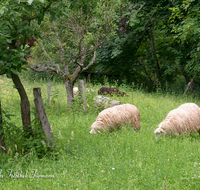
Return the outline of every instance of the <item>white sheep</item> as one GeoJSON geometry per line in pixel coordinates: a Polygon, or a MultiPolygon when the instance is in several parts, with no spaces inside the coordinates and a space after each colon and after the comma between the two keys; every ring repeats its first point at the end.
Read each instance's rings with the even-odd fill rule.
{"type": "MultiPolygon", "coordinates": [[[[79,91],[78,87],[74,87],[73,90],[74,97],[76,97],[78,95],[78,91],[79,91]]],[[[93,91],[95,90],[91,89],[86,88],[85,91],[85,92],[90,94],[91,92],[95,92],[93,91]]]]}
{"type": "Polygon", "coordinates": [[[123,105],[119,105],[109,108],[108,108],[99,113],[99,114],[95,122],[92,124],[90,134],[96,134],[101,132],[99,131],[112,131],[116,128],[117,128],[121,125],[132,125],[134,129],[140,130],[140,114],[138,109],[136,106],[129,104],[121,104],[123,105]]]}
{"type": "Polygon", "coordinates": [[[183,104],[176,109],[173,110],[169,112],[165,119],[159,124],[157,129],[154,131],[156,139],[158,134],[178,135],[178,136],[185,133],[192,133],[199,132],[200,135],[200,108],[194,103],[186,103],[184,104],[183,104]]]}
{"type": "Polygon", "coordinates": [[[76,96],[78,95],[78,87],[74,87],[73,89],[73,93],[75,97],[76,96]]]}

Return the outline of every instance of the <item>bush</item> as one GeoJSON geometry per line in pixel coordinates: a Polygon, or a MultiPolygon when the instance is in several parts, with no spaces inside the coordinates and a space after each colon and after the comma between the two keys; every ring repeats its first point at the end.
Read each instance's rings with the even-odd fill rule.
{"type": "Polygon", "coordinates": [[[22,155],[27,154],[33,151],[38,158],[42,157],[48,153],[49,148],[48,144],[45,143],[47,139],[44,135],[42,127],[40,123],[36,120],[31,123],[36,126],[33,130],[33,137],[28,138],[30,139],[24,138],[28,135],[24,133],[22,126],[21,128],[20,128],[15,125],[11,120],[11,118],[15,116],[6,112],[5,110],[2,110],[3,123],[2,124],[2,131],[7,150],[7,154],[11,156],[22,155]]]}

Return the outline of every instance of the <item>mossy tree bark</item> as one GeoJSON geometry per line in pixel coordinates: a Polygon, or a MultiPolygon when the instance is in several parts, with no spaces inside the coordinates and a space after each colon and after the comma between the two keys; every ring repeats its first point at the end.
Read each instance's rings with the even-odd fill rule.
{"type": "Polygon", "coordinates": [[[21,99],[21,113],[22,119],[23,129],[25,133],[26,138],[28,138],[33,135],[32,130],[31,124],[30,111],[30,103],[28,99],[28,97],[24,88],[18,75],[17,75],[13,73],[12,74],[12,78],[14,85],[15,83],[16,89],[17,89],[21,99]]]}

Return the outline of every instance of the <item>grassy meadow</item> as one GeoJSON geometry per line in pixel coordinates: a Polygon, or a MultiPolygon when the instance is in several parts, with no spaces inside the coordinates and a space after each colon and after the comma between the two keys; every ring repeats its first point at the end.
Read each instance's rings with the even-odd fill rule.
{"type": "MultiPolygon", "coordinates": [[[[186,102],[193,102],[200,106],[200,100],[191,96],[174,95],[167,93],[155,92],[157,93],[146,93],[139,89],[136,89],[131,86],[121,85],[119,89],[126,92],[129,96],[127,97],[114,97],[113,100],[119,100],[123,103],[127,103],[134,104],[140,110],[141,122],[141,131],[137,132],[130,128],[123,128],[117,131],[95,135],[89,135],[90,127],[101,110],[93,107],[93,99],[97,94],[100,85],[96,85],[86,84],[86,87],[95,91],[87,94],[87,112],[83,113],[83,108],[79,103],[77,97],[71,112],[67,111],[67,103],[66,92],[64,84],[60,83],[51,82],[51,102],[48,106],[47,91],[47,82],[28,82],[22,80],[29,98],[31,106],[32,120],[34,120],[34,115],[33,88],[37,87],[41,87],[43,101],[45,105],[47,117],[52,127],[53,133],[55,139],[57,152],[50,156],[38,157],[34,150],[24,155],[21,148],[19,136],[16,131],[12,133],[9,144],[10,151],[5,155],[1,155],[0,166],[0,175],[1,189],[19,189],[23,190],[27,189],[31,190],[35,189],[58,189],[81,190],[85,189],[92,190],[102,189],[115,190],[163,189],[200,189],[200,139],[198,134],[178,137],[162,137],[158,140],[155,140],[154,131],[158,125],[166,116],[168,112],[186,102]]],[[[0,95],[2,107],[7,114],[14,114],[10,118],[9,122],[21,129],[20,99],[18,93],[10,79],[0,77],[0,95]]]]}

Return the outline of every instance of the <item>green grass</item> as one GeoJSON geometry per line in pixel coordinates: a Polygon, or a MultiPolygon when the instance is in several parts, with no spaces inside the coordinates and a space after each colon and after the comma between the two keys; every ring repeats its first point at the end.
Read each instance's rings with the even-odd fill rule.
{"type": "MultiPolygon", "coordinates": [[[[124,85],[119,88],[130,96],[126,97],[115,97],[115,100],[119,100],[123,103],[131,103],[138,107],[141,117],[141,131],[137,132],[129,128],[123,128],[112,133],[106,133],[95,135],[89,135],[90,127],[101,110],[94,108],[92,100],[96,95],[97,90],[101,86],[88,86],[96,91],[87,95],[87,113],[84,113],[82,108],[75,102],[73,112],[67,112],[67,106],[66,91],[63,84],[56,83],[52,83],[51,92],[53,101],[49,107],[47,102],[46,84],[42,82],[38,83],[29,83],[22,81],[30,99],[32,114],[34,110],[33,96],[32,92],[34,87],[41,87],[43,100],[46,107],[46,112],[55,138],[57,150],[56,156],[45,156],[40,159],[36,156],[34,150],[26,155],[21,156],[21,152],[15,151],[15,155],[11,156],[11,152],[4,156],[1,155],[0,167],[2,178],[0,178],[1,184],[1,189],[70,189],[92,189],[96,190],[109,189],[133,190],[140,189],[200,189],[200,139],[197,134],[173,138],[169,137],[163,137],[156,141],[154,135],[154,131],[159,123],[165,118],[168,112],[182,104],[188,102],[193,102],[200,106],[200,100],[190,96],[186,97],[159,93],[145,93],[139,90],[132,90],[124,85]],[[9,177],[8,169],[12,169],[13,173],[21,172],[22,176],[27,172],[28,177],[15,179],[9,177]],[[37,175],[54,176],[54,178],[33,177],[33,169],[37,169],[37,175]]],[[[16,115],[11,118],[11,122],[21,128],[20,102],[17,90],[13,88],[11,80],[4,78],[0,78],[0,83],[2,107],[9,113],[16,115]]],[[[34,119],[33,113],[31,118],[34,119]]],[[[11,149],[16,148],[14,145],[11,149]]]]}

